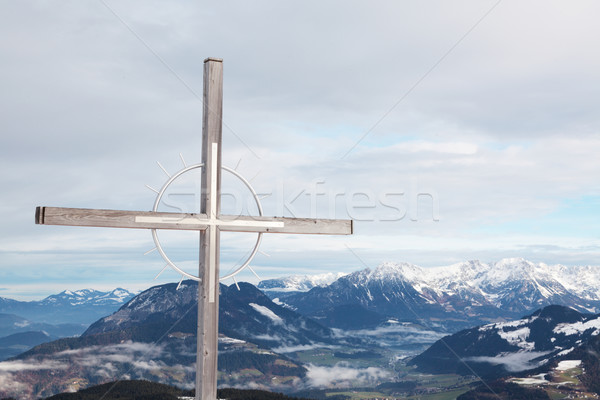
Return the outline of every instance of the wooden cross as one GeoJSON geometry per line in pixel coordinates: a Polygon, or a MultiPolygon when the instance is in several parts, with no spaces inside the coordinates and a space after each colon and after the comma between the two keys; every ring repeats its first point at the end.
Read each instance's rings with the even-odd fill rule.
{"type": "Polygon", "coordinates": [[[199,267],[197,357],[196,388],[196,399],[209,400],[216,400],[217,376],[219,278],[219,240],[221,231],[303,234],[333,234],[350,235],[353,228],[351,220],[306,219],[277,217],[231,216],[220,215],[221,174],[222,100],[222,60],[210,58],[204,61],[203,123],[201,193],[200,213],[171,213],[47,207],[36,207],[36,224],[122,228],[161,229],[195,230],[200,232],[200,258],[199,267]]]}

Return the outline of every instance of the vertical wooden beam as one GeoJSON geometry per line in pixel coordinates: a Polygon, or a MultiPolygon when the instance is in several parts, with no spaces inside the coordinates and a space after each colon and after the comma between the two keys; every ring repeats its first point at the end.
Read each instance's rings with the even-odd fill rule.
{"type": "MultiPolygon", "coordinates": [[[[216,400],[217,384],[218,319],[219,295],[219,229],[215,224],[200,233],[200,258],[199,275],[201,279],[199,287],[197,350],[196,400],[216,400]]],[[[222,97],[223,67],[221,59],[208,58],[204,62],[203,123],[202,160],[204,164],[201,177],[201,213],[206,214],[209,220],[218,218],[220,213],[222,121],[222,97]]]]}

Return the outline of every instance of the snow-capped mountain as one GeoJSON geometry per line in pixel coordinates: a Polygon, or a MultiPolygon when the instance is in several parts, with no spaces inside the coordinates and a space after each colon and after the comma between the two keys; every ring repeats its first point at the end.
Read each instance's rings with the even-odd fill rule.
{"type": "Polygon", "coordinates": [[[133,297],[135,294],[125,289],[119,288],[106,292],[90,289],[85,289],[74,291],[66,290],[58,294],[49,296],[39,302],[42,305],[56,305],[58,304],[76,306],[81,305],[115,305],[119,306],[123,304],[133,297]]]}
{"type": "Polygon", "coordinates": [[[369,313],[370,319],[378,323],[390,317],[419,322],[420,316],[424,316],[428,318],[441,318],[448,317],[448,312],[435,300],[440,296],[422,277],[421,268],[410,264],[398,264],[386,263],[373,270],[367,268],[342,277],[326,287],[316,287],[305,293],[296,293],[285,298],[284,302],[301,313],[316,318],[322,323],[341,328],[365,328],[364,323],[356,317],[369,313]],[[331,324],[333,316],[338,316],[343,313],[345,318],[341,321],[337,319],[335,324],[331,324]],[[352,311],[348,312],[348,306],[355,307],[352,311]]]}
{"type": "Polygon", "coordinates": [[[264,280],[258,283],[257,287],[265,292],[287,293],[292,292],[305,292],[315,287],[321,287],[329,285],[338,279],[348,274],[345,273],[335,273],[328,273],[313,275],[294,275],[280,278],[264,280]]]}
{"type": "Polygon", "coordinates": [[[549,306],[521,319],[508,322],[490,324],[461,331],[436,342],[427,350],[413,359],[410,364],[416,365],[420,371],[436,373],[457,373],[466,375],[499,376],[542,367],[569,355],[577,349],[588,344],[589,340],[595,340],[600,333],[600,314],[584,314],[563,306],[549,306]]]}
{"type": "Polygon", "coordinates": [[[423,270],[431,284],[441,290],[452,294],[467,293],[482,295],[488,302],[501,309],[518,313],[549,304],[562,304],[587,312],[595,312],[600,304],[600,267],[585,266],[581,267],[556,265],[536,264],[520,258],[511,258],[488,264],[472,261],[449,266],[423,270]]]}
{"type": "Polygon", "coordinates": [[[535,264],[520,258],[512,258],[488,264],[477,261],[464,262],[445,267],[425,268],[406,263],[385,263],[372,270],[368,268],[342,277],[326,287],[315,287],[305,293],[295,293],[283,298],[284,302],[303,314],[319,318],[322,323],[337,326],[328,322],[330,316],[340,306],[353,305],[384,316],[419,322],[426,321],[435,326],[440,324],[451,331],[482,323],[515,318],[539,308],[553,304],[565,305],[583,312],[595,312],[600,309],[600,267],[568,267],[557,265],[535,264]]]}
{"type": "Polygon", "coordinates": [[[58,294],[49,296],[42,300],[36,301],[18,301],[0,297],[0,313],[13,314],[38,323],[62,324],[66,323],[89,324],[104,316],[109,315],[132,298],[135,294],[124,289],[119,288],[106,292],[89,289],[74,291],[64,291],[58,294]]]}

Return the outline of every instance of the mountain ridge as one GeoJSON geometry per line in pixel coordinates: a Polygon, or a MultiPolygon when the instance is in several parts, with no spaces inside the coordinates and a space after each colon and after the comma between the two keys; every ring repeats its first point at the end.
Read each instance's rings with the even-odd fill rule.
{"type": "Polygon", "coordinates": [[[408,263],[383,263],[374,269],[366,268],[341,277],[329,285],[314,287],[307,292],[290,292],[279,300],[303,314],[317,318],[323,323],[328,324],[327,316],[333,308],[355,304],[371,312],[415,322],[424,321],[434,325],[441,319],[443,328],[452,331],[487,322],[517,318],[538,308],[553,304],[565,305],[582,312],[596,312],[600,310],[600,268],[591,266],[571,267],[559,265],[548,266],[542,263],[535,264],[522,258],[510,258],[487,264],[476,260],[459,263],[444,267],[424,268],[408,263]]]}
{"type": "Polygon", "coordinates": [[[438,340],[428,349],[411,360],[409,364],[414,365],[422,372],[435,373],[456,373],[464,375],[476,374],[486,378],[495,378],[511,374],[543,367],[568,356],[576,350],[600,334],[600,314],[581,313],[568,307],[552,305],[538,310],[531,314],[513,321],[489,324],[463,330],[438,340]]]}
{"type": "Polygon", "coordinates": [[[99,318],[112,313],[136,294],[125,289],[117,288],[110,291],[102,291],[91,289],[83,289],[75,291],[66,290],[56,294],[48,296],[42,300],[26,301],[20,301],[0,296],[0,313],[11,314],[39,323],[62,324],[68,323],[85,324],[90,324],[99,318]]]}
{"type": "Polygon", "coordinates": [[[329,273],[310,275],[293,275],[280,278],[268,279],[260,281],[257,286],[259,289],[265,292],[273,291],[282,292],[307,291],[318,286],[326,286],[332,283],[336,280],[348,274],[340,272],[335,273],[331,272],[329,273]]]}

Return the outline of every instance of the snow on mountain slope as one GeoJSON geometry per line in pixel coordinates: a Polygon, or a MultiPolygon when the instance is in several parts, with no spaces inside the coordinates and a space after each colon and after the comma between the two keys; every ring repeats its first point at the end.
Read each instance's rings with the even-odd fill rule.
{"type": "MultiPolygon", "coordinates": [[[[368,268],[345,276],[337,280],[327,287],[316,287],[305,293],[296,293],[285,298],[284,302],[304,314],[318,318],[325,318],[322,322],[327,323],[341,311],[345,305],[356,305],[356,312],[370,314],[375,322],[385,320],[384,316],[397,317],[412,320],[418,320],[419,315],[434,316],[441,319],[446,311],[438,304],[437,299],[441,294],[436,292],[436,289],[423,279],[420,268],[410,264],[402,264],[386,263],[373,270],[368,268]]],[[[355,320],[354,313],[341,321],[346,328],[355,328],[364,327],[361,321],[355,320]]],[[[339,328],[343,325],[332,325],[339,328]]]]}
{"type": "Polygon", "coordinates": [[[578,321],[574,323],[568,323],[560,324],[554,328],[553,332],[557,334],[572,335],[577,335],[588,332],[593,336],[597,336],[600,332],[600,317],[596,317],[595,319],[588,320],[584,322],[582,321],[578,321]]]}
{"type": "Polygon", "coordinates": [[[66,323],[89,324],[102,317],[114,312],[127,301],[134,297],[134,293],[118,288],[108,292],[99,291],[91,289],[85,289],[74,291],[66,290],[58,294],[52,295],[38,301],[22,301],[0,298],[0,313],[5,313],[18,315],[32,321],[54,324],[66,323]]]}
{"type": "Polygon", "coordinates": [[[321,317],[333,314],[324,310],[352,304],[356,304],[368,311],[388,316],[417,321],[421,319],[436,321],[442,318],[442,324],[458,321],[454,328],[517,317],[545,306],[558,304],[570,307],[582,312],[600,312],[600,267],[583,266],[579,267],[533,263],[521,258],[510,258],[491,263],[485,263],[475,260],[443,267],[423,268],[413,264],[386,262],[373,269],[367,268],[345,276],[325,287],[315,287],[307,292],[282,294],[280,300],[302,313],[321,317]]]}
{"type": "MultiPolygon", "coordinates": [[[[415,290],[430,301],[437,302],[448,296],[457,296],[478,302],[491,304],[498,307],[512,308],[516,311],[522,308],[536,307],[554,299],[569,299],[573,301],[588,300],[595,302],[600,301],[600,267],[584,266],[547,265],[543,263],[533,263],[521,258],[508,258],[489,264],[476,260],[441,267],[423,268],[413,264],[386,262],[374,269],[366,269],[352,274],[357,285],[367,285],[371,282],[399,282],[410,283],[415,290]]],[[[258,286],[262,291],[293,292],[306,292],[315,287],[327,287],[340,278],[349,274],[330,274],[307,276],[298,275],[261,281],[258,286]]],[[[589,307],[584,304],[568,304],[594,313],[596,304],[589,307]]]]}
{"type": "Polygon", "coordinates": [[[474,294],[480,294],[488,301],[495,306],[518,311],[537,307],[552,303],[563,304],[574,307],[582,311],[593,312],[597,311],[600,300],[600,267],[584,266],[576,266],[548,265],[541,263],[536,264],[520,258],[508,258],[494,263],[486,264],[479,261],[471,261],[446,267],[441,267],[423,270],[431,285],[445,292],[470,291],[474,294]],[[590,305],[586,300],[596,303],[590,305]]]}
{"type": "Polygon", "coordinates": [[[346,275],[346,273],[324,273],[326,274],[310,275],[294,275],[287,277],[264,280],[257,285],[258,288],[266,292],[270,291],[283,292],[305,292],[315,287],[319,287],[326,286],[332,283],[336,280],[346,275]]]}
{"type": "Polygon", "coordinates": [[[458,332],[435,343],[426,351],[414,358],[411,362],[424,372],[471,374],[476,373],[483,377],[501,376],[514,372],[527,370],[546,365],[560,359],[591,340],[600,333],[600,315],[584,314],[563,306],[548,306],[518,320],[502,323],[496,323],[468,329],[458,332]]]}
{"type": "Polygon", "coordinates": [[[264,306],[253,303],[249,303],[250,306],[260,314],[270,319],[273,323],[278,324],[283,324],[283,319],[280,317],[274,312],[268,308],[264,306]]]}
{"type": "Polygon", "coordinates": [[[134,296],[135,294],[124,289],[118,288],[108,292],[104,292],[91,289],[85,289],[74,291],[66,290],[58,294],[49,296],[42,300],[41,300],[40,304],[44,305],[59,304],[68,304],[73,306],[86,304],[89,305],[99,305],[122,304],[126,301],[134,296]]]}

